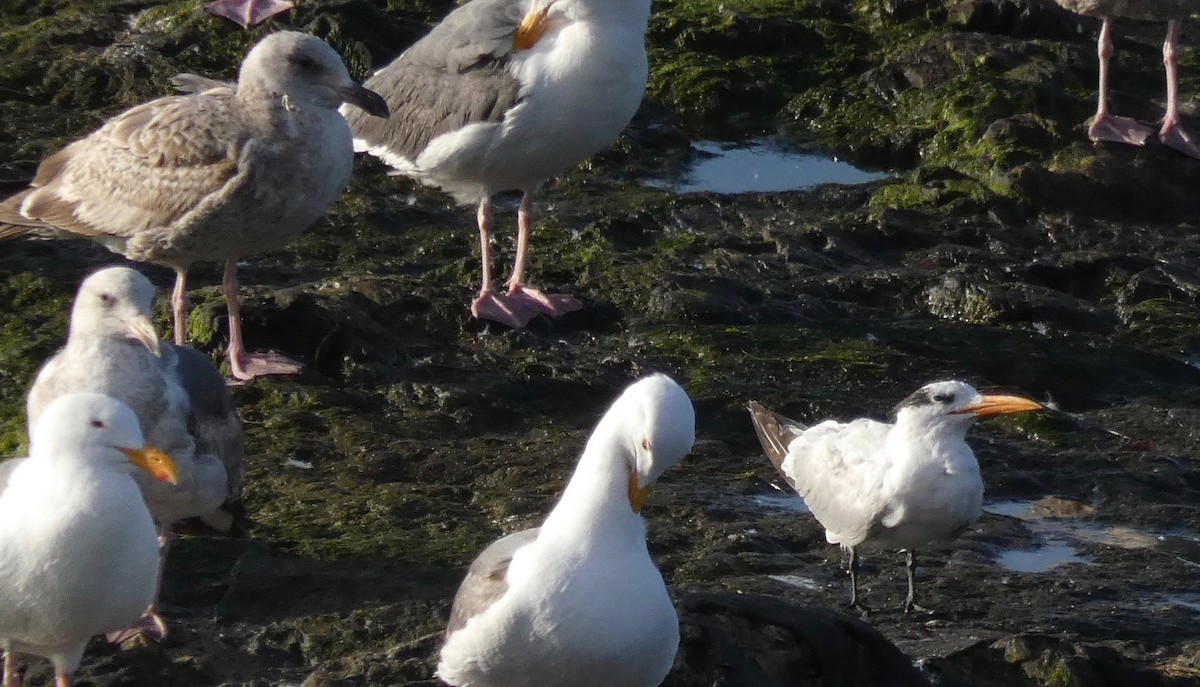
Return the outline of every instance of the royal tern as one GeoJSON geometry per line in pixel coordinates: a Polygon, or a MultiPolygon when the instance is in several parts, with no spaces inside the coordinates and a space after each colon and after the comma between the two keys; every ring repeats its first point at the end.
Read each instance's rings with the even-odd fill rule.
{"type": "Polygon", "coordinates": [[[829,420],[810,427],[772,412],[752,400],[749,406],[752,421],[766,455],[826,530],[827,540],[850,551],[851,606],[860,606],[857,580],[859,547],[897,548],[907,551],[908,592],[904,606],[906,614],[914,609],[915,550],[930,543],[953,539],[981,515],[983,486],[978,463],[964,436],[978,418],[1040,409],[1041,405],[1022,396],[984,395],[961,381],[942,381],[925,385],[896,406],[894,425],[863,418],[846,423],[829,420]]]}

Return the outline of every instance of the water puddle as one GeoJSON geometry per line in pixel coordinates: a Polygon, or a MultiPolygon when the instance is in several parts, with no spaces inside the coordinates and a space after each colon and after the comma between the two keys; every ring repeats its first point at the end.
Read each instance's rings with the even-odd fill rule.
{"type": "Polygon", "coordinates": [[[1051,541],[1033,550],[1020,550],[1012,549],[1003,551],[996,557],[995,562],[1002,567],[1011,571],[1023,573],[1043,573],[1061,565],[1076,563],[1091,564],[1090,560],[1081,556],[1079,550],[1065,543],[1051,541]]]}
{"type": "Polygon", "coordinates": [[[709,141],[693,143],[692,165],[678,175],[646,181],[647,185],[679,194],[705,192],[724,194],[785,191],[807,189],[824,184],[859,184],[886,178],[889,174],[864,170],[825,155],[798,152],[773,139],[761,139],[744,144],[732,144],[709,141]]]}
{"type": "Polygon", "coordinates": [[[1169,605],[1183,607],[1200,614],[1200,594],[1188,593],[1180,593],[1178,594],[1167,594],[1162,597],[1165,602],[1169,605]]]}
{"type": "Polygon", "coordinates": [[[813,579],[793,574],[774,574],[767,577],[777,582],[793,587],[815,592],[823,591],[823,586],[813,579]]]}

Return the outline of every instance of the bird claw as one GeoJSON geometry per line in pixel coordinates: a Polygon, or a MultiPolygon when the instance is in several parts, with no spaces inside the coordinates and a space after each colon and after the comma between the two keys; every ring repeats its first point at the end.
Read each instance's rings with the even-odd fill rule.
{"type": "Polygon", "coordinates": [[[211,14],[229,19],[247,29],[278,14],[293,8],[295,4],[286,0],[215,0],[206,5],[206,11],[211,14]]]}
{"type": "Polygon", "coordinates": [[[297,375],[303,371],[303,364],[289,357],[273,352],[264,353],[242,353],[238,355],[230,354],[231,375],[238,381],[248,381],[260,376],[275,375],[297,375]]]}
{"type": "Polygon", "coordinates": [[[148,611],[129,628],[121,631],[107,633],[106,638],[112,645],[120,645],[126,648],[152,643],[159,643],[166,639],[168,630],[164,620],[155,611],[148,611]]]}
{"type": "Polygon", "coordinates": [[[1094,142],[1108,142],[1139,146],[1143,146],[1153,133],[1151,129],[1130,118],[1107,115],[1095,117],[1088,130],[1089,138],[1094,142]]]}

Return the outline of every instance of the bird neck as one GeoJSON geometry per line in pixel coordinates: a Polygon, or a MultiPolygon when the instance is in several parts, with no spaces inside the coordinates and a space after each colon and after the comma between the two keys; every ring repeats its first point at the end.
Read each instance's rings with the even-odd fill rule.
{"type": "Polygon", "coordinates": [[[971,455],[965,441],[965,428],[954,424],[906,421],[902,418],[897,421],[888,437],[889,446],[897,467],[915,470],[928,465],[942,464],[954,460],[963,455],[971,455]]]}
{"type": "Polygon", "coordinates": [[[641,524],[641,519],[631,508],[628,493],[630,474],[629,448],[619,433],[606,432],[603,421],[590,440],[561,498],[542,526],[542,533],[571,533],[575,539],[581,531],[594,531],[611,528],[626,528],[632,523],[641,524]]]}

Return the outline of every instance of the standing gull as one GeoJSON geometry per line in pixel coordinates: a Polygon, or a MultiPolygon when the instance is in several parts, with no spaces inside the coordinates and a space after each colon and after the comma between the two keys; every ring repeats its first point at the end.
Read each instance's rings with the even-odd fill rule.
{"type": "Polygon", "coordinates": [[[1180,24],[1184,16],[1200,11],[1200,0],[1055,0],[1064,9],[1083,15],[1101,17],[1103,21],[1098,41],[1099,79],[1098,109],[1089,128],[1090,140],[1143,145],[1152,133],[1151,129],[1132,119],[1111,114],[1108,109],[1108,88],[1109,62],[1113,53],[1112,30],[1114,17],[1151,21],[1168,22],[1168,29],[1163,49],[1167,86],[1166,92],[1167,98],[1166,112],[1159,133],[1160,140],[1165,144],[1194,158],[1200,158],[1200,149],[1180,124],[1178,108],[1178,81],[1177,44],[1180,24]]]}
{"type": "Polygon", "coordinates": [[[652,687],[659,684],[670,670],[679,642],[678,619],[661,576],[647,553],[644,523],[638,513],[651,484],[689,451],[694,441],[694,410],[685,392],[667,376],[655,375],[634,383],[615,401],[595,429],[562,496],[541,527],[512,534],[493,543],[474,561],[455,598],[436,675],[447,684],[463,687],[652,687]]]}
{"type": "Polygon", "coordinates": [[[300,364],[277,354],[248,353],[243,346],[236,273],[239,257],[282,247],[314,223],[347,185],[354,160],[350,132],[337,107],[347,101],[381,117],[388,113],[380,96],[354,83],[335,51],[317,38],[293,31],[267,35],[244,59],[236,86],[212,88],[195,95],[163,97],[128,110],[40,164],[31,188],[0,203],[0,239],[46,227],[90,238],[130,259],[170,266],[177,274],[172,300],[176,344],[186,342],[186,274],[191,263],[201,260],[224,260],[223,288],[229,312],[229,358],[233,377],[245,380],[264,374],[297,374],[300,364]]]}
{"type": "Polygon", "coordinates": [[[983,484],[975,456],[965,441],[965,434],[978,418],[1040,409],[1042,405],[1023,397],[982,394],[961,381],[944,381],[927,384],[897,405],[894,425],[861,418],[846,424],[831,420],[809,427],[772,412],[752,400],[749,407],[754,426],[766,455],[826,529],[827,540],[850,550],[851,606],[859,606],[857,579],[860,546],[906,549],[908,588],[904,609],[906,613],[915,609],[914,592],[915,548],[955,538],[981,515],[983,484]]]}
{"type": "Polygon", "coordinates": [[[403,174],[448,191],[459,203],[477,205],[483,283],[470,309],[473,315],[520,329],[541,312],[555,317],[582,307],[570,296],[542,293],[524,283],[534,193],[546,180],[569,169],[610,144],[631,119],[641,101],[648,75],[644,39],[649,14],[650,0],[474,0],[454,10],[426,36],[365,82],[384,97],[394,114],[386,123],[343,108],[354,135],[355,149],[373,154],[403,174]],[[491,195],[508,190],[521,190],[515,262],[504,291],[493,291],[490,270],[491,195]]]}
{"type": "MultiPolygon", "coordinates": [[[[217,529],[230,530],[234,519],[227,510],[241,498],[245,435],[225,380],[204,355],[189,347],[160,343],[150,319],[155,291],[149,280],[135,270],[115,266],[94,273],[82,282],[73,307],[66,345],[41,368],[28,395],[27,410],[31,431],[55,399],[78,392],[95,392],[115,398],[132,408],[148,441],[173,457],[178,469],[178,483],[167,485],[140,475],[136,477],[158,528],[164,563],[174,522],[197,516],[217,529]]],[[[160,637],[166,629],[152,604],[145,618],[132,631],[160,637]]]]}
{"type": "Polygon", "coordinates": [[[83,393],[64,396],[49,406],[34,431],[28,457],[13,468],[0,495],[0,647],[4,653],[3,686],[18,687],[13,654],[28,653],[48,658],[53,662],[57,687],[69,687],[90,636],[130,626],[154,597],[158,552],[153,522],[132,475],[144,471],[158,480],[173,481],[175,470],[169,458],[144,444],[134,412],[117,400],[98,394],[83,393]]]}

